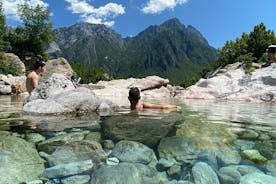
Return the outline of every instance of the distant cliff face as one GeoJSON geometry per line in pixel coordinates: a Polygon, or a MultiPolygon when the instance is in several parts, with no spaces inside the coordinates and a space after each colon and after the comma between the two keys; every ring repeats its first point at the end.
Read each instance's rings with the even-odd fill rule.
{"type": "Polygon", "coordinates": [[[62,28],[54,30],[55,42],[51,44],[48,50],[49,56],[56,57],[62,56],[74,63],[80,63],[84,65],[92,65],[96,67],[102,67],[106,72],[115,74],[120,77],[143,77],[147,75],[158,75],[164,77],[169,78],[171,82],[176,83],[181,81],[199,71],[214,61],[217,56],[217,51],[211,47],[201,33],[191,26],[186,27],[180,23],[178,19],[174,18],[169,20],[158,26],[151,26],[134,37],[123,38],[114,31],[102,25],[97,25],[85,23],[77,24],[67,28],[62,28]]]}

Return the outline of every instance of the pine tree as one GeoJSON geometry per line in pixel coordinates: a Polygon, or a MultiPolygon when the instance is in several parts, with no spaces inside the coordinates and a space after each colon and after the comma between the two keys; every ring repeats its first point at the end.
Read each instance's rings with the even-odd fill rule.
{"type": "Polygon", "coordinates": [[[20,18],[23,22],[24,27],[17,27],[14,33],[10,34],[10,39],[12,43],[13,49],[15,53],[20,55],[20,53],[26,51],[34,53],[36,55],[40,55],[45,56],[44,47],[45,44],[50,42],[53,38],[52,29],[52,24],[49,20],[50,14],[50,10],[38,5],[34,8],[26,3],[18,6],[18,10],[20,18]]]}
{"type": "Polygon", "coordinates": [[[0,52],[3,51],[4,51],[5,47],[5,42],[4,40],[6,36],[7,32],[5,19],[3,7],[3,3],[1,1],[0,4],[0,52]]]}

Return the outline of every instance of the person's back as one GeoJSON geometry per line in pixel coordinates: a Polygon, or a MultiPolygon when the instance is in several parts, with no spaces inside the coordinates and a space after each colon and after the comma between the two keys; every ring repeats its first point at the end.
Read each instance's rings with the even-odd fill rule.
{"type": "Polygon", "coordinates": [[[29,94],[38,86],[39,76],[35,71],[30,72],[27,76],[26,81],[26,88],[29,94]]]}
{"type": "Polygon", "coordinates": [[[43,61],[38,61],[35,63],[34,70],[35,71],[31,71],[31,72],[27,74],[26,83],[26,88],[29,94],[36,88],[37,88],[39,81],[39,75],[45,71],[45,62],[43,61]]]}

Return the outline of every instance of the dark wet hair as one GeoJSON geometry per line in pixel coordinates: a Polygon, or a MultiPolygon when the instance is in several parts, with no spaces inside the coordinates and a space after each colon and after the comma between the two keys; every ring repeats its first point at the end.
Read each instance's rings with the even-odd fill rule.
{"type": "Polygon", "coordinates": [[[140,90],[136,87],[131,87],[129,91],[129,97],[133,100],[138,101],[140,98],[140,90]]]}
{"type": "Polygon", "coordinates": [[[38,69],[39,67],[43,67],[47,64],[42,60],[38,60],[40,61],[36,61],[34,65],[34,69],[38,69]]]}

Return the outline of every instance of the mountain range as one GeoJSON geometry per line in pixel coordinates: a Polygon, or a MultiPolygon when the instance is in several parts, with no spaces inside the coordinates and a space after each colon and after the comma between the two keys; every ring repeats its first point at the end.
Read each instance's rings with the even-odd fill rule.
{"type": "Polygon", "coordinates": [[[149,27],[134,37],[128,37],[124,38],[113,30],[103,25],[85,23],[81,23],[68,27],[55,29],[54,34],[55,40],[48,46],[47,51],[50,57],[64,57],[71,63],[77,63],[86,66],[93,66],[99,68],[103,68],[105,72],[122,78],[133,77],[144,77],[150,75],[157,75],[169,79],[172,83],[176,84],[192,76],[216,60],[217,56],[217,50],[210,46],[207,41],[198,30],[191,26],[182,25],[176,17],[165,22],[160,25],[154,25],[149,27]]]}

